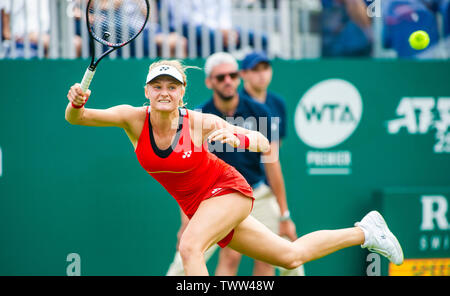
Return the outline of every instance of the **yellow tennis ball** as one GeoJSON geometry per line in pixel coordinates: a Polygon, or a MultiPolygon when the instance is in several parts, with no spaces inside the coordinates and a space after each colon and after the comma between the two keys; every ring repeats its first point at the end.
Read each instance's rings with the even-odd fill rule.
{"type": "Polygon", "coordinates": [[[422,30],[418,30],[411,34],[409,38],[409,43],[412,48],[416,50],[422,50],[428,47],[430,40],[428,33],[422,30]]]}

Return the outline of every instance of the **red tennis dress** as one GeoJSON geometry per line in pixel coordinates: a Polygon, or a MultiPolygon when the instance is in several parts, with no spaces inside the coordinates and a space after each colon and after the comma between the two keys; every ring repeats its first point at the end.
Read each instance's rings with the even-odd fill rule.
{"type": "MultiPolygon", "coordinates": [[[[165,150],[160,150],[155,143],[150,118],[150,108],[148,108],[144,126],[138,141],[136,152],[137,158],[143,168],[165,188],[176,200],[184,213],[191,219],[202,201],[211,197],[223,195],[237,191],[254,200],[252,189],[245,179],[236,169],[208,151],[207,142],[201,147],[195,146],[191,139],[188,109],[179,108],[179,126],[174,140],[171,146],[165,150]]],[[[223,248],[231,241],[234,231],[232,231],[217,244],[223,248]]]]}

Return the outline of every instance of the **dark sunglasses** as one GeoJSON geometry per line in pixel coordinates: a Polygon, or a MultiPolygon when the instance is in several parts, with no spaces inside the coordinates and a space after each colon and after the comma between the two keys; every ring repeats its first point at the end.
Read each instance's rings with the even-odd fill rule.
{"type": "Polygon", "coordinates": [[[233,73],[222,74],[214,76],[214,78],[218,80],[219,82],[223,82],[228,75],[232,80],[233,78],[233,80],[238,78],[239,76],[239,72],[231,72],[233,73]]]}

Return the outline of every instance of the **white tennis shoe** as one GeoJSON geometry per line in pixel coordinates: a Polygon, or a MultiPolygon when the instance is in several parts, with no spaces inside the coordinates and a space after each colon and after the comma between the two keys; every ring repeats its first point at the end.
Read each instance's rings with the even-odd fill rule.
{"type": "Polygon", "coordinates": [[[389,229],[384,219],[380,213],[376,211],[371,211],[359,222],[354,225],[359,227],[364,231],[365,237],[365,243],[360,247],[367,248],[369,251],[378,253],[384,256],[397,265],[402,265],[404,258],[402,249],[397,239],[389,229]]]}

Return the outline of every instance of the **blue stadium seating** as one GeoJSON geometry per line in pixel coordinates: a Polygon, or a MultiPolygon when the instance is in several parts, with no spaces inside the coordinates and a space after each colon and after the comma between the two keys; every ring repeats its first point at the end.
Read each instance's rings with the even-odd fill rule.
{"type": "Polygon", "coordinates": [[[445,37],[446,37],[450,36],[450,0],[442,0],[440,4],[439,10],[442,15],[443,19],[443,33],[445,37]]]}

